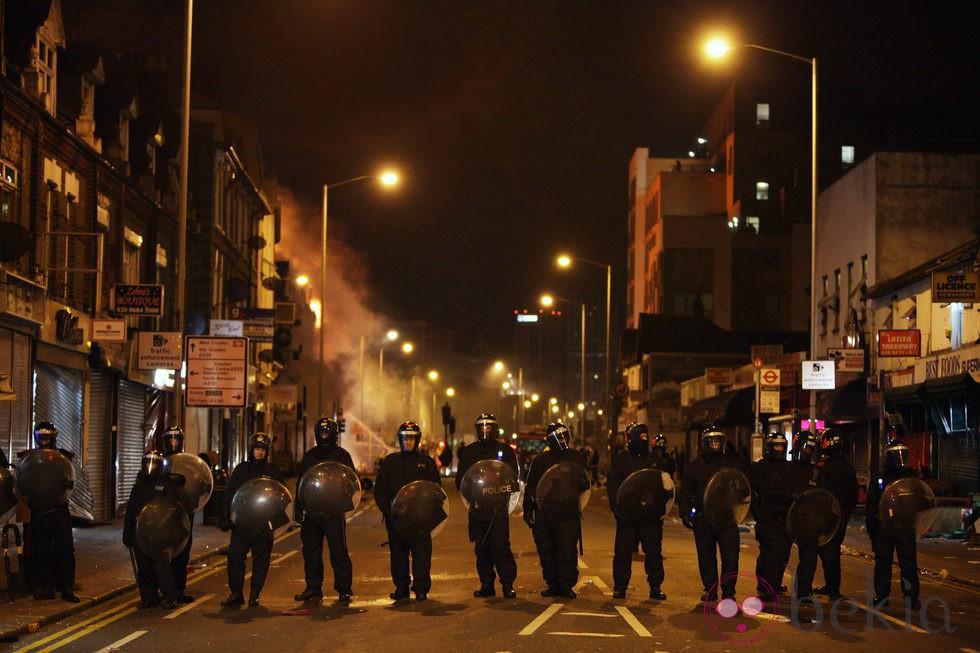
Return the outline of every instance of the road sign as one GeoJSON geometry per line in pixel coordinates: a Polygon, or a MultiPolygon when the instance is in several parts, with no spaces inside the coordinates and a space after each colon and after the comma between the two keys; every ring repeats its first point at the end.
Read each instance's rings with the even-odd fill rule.
{"type": "Polygon", "coordinates": [[[138,352],[137,367],[142,370],[155,369],[161,369],[178,370],[182,365],[182,334],[178,332],[139,332],[138,337],[138,352]]]}
{"type": "Polygon", "coordinates": [[[803,361],[802,366],[802,389],[808,390],[835,389],[835,365],[833,360],[825,360],[823,361],[803,361]]]}
{"type": "Polygon", "coordinates": [[[242,321],[243,325],[242,335],[258,342],[273,342],[276,319],[276,309],[262,309],[246,307],[231,307],[231,318],[242,321]]]}
{"type": "Polygon", "coordinates": [[[245,407],[247,398],[247,338],[227,338],[196,336],[187,336],[185,346],[187,365],[187,377],[185,397],[185,405],[190,406],[217,407],[245,407]]]}
{"type": "Polygon", "coordinates": [[[761,369],[765,363],[764,359],[760,357],[755,357],[757,358],[753,358],[753,366],[757,369],[761,369]]]}
{"type": "Polygon", "coordinates": [[[777,390],[760,390],[760,412],[767,414],[776,414],[780,413],[780,392],[777,390]]]}
{"type": "Polygon", "coordinates": [[[779,389],[781,376],[779,368],[764,368],[760,370],[760,386],[767,389],[779,389]]]}

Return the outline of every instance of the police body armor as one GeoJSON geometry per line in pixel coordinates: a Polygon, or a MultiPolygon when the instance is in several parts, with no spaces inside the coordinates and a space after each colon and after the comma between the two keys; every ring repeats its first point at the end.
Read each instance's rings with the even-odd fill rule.
{"type": "Polygon", "coordinates": [[[355,471],[343,463],[332,461],[323,461],[311,467],[304,473],[297,486],[297,506],[309,517],[320,523],[326,520],[343,516],[353,512],[360,501],[362,490],[359,479],[355,471]]]}
{"type": "Polygon", "coordinates": [[[273,540],[276,530],[289,523],[290,519],[287,510],[292,501],[289,491],[280,481],[267,477],[259,477],[248,480],[237,489],[231,501],[230,518],[236,529],[247,538],[254,540],[273,540]]]}
{"type": "Polygon", "coordinates": [[[473,515],[488,522],[496,517],[505,517],[514,512],[520,502],[520,488],[517,471],[510,465],[494,459],[479,460],[467,469],[460,483],[460,493],[465,507],[473,515]]]}

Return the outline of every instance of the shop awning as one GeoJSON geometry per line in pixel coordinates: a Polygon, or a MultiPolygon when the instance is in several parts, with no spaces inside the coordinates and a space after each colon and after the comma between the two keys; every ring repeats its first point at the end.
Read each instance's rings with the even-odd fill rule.
{"type": "Polygon", "coordinates": [[[687,420],[691,428],[703,428],[709,426],[732,426],[743,425],[750,426],[754,419],[754,385],[741,388],[703,399],[695,403],[686,410],[687,420]]]}

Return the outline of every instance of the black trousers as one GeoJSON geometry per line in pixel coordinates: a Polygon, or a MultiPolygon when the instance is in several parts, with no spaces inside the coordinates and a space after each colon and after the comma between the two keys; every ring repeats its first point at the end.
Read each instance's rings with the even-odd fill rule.
{"type": "Polygon", "coordinates": [[[792,546],[792,541],[786,531],[785,521],[778,520],[773,522],[757,521],[755,528],[755,535],[759,545],[759,555],[757,559],[755,573],[756,577],[766,583],[768,587],[759,583],[757,589],[761,593],[771,591],[776,594],[782,584],[782,578],[790,557],[792,546]]]}
{"type": "Polygon", "coordinates": [[[137,566],[137,579],[141,601],[148,603],[156,603],[158,591],[162,594],[166,601],[176,601],[178,594],[171,569],[168,560],[154,559],[144,553],[138,546],[134,546],[133,551],[137,566]]]}
{"type": "Polygon", "coordinates": [[[325,537],[328,545],[330,561],[334,577],[334,589],[341,594],[352,592],[352,562],[348,551],[346,539],[346,522],[343,516],[328,519],[318,522],[308,516],[303,521],[300,532],[307,590],[321,591],[324,576],[323,553],[323,542],[325,537]]]}
{"type": "Polygon", "coordinates": [[[717,557],[720,553],[721,563],[722,595],[734,595],[737,578],[739,550],[739,533],[737,525],[721,529],[714,528],[707,524],[704,519],[696,519],[693,529],[697,553],[699,572],[705,592],[718,589],[719,577],[717,557]]]}
{"type": "Polygon", "coordinates": [[[650,588],[660,588],[665,577],[662,554],[663,523],[659,520],[649,524],[645,524],[617,519],[614,547],[613,570],[614,588],[624,590],[629,586],[632,569],[632,555],[638,542],[645,555],[644,566],[650,588]]]}
{"type": "Polygon", "coordinates": [[[430,534],[414,540],[408,540],[395,531],[391,525],[387,524],[391,574],[394,585],[398,589],[409,588],[416,592],[428,593],[431,588],[431,575],[432,541],[430,534]],[[411,554],[411,569],[408,561],[411,554]]]}
{"type": "Polygon", "coordinates": [[[481,520],[470,514],[468,523],[470,540],[474,542],[477,571],[482,585],[489,586],[494,584],[497,575],[503,585],[513,585],[517,575],[517,564],[511,549],[509,537],[509,515],[501,515],[490,521],[481,520]]]}
{"type": "Polygon", "coordinates": [[[32,512],[30,525],[37,563],[39,587],[46,590],[72,591],[75,583],[75,561],[70,512],[67,503],[46,511],[32,512]]]}
{"type": "Polygon", "coordinates": [[[273,545],[273,540],[254,540],[246,537],[233,528],[227,553],[228,559],[228,584],[232,593],[242,593],[244,587],[246,572],[246,559],[249,549],[252,553],[251,595],[258,596],[262,589],[268,573],[273,545]]]}
{"type": "Polygon", "coordinates": [[[818,549],[818,553],[824,576],[824,584],[829,594],[839,594],[841,582],[841,546],[846,533],[846,527],[849,516],[844,516],[838,529],[833,538],[818,549]]]}
{"type": "Polygon", "coordinates": [[[185,593],[187,582],[187,568],[189,563],[193,539],[193,521],[194,515],[190,514],[188,541],[185,548],[180,552],[171,560],[170,567],[177,591],[178,595],[185,593]]]}
{"type": "Polygon", "coordinates": [[[577,565],[578,561],[577,546],[580,534],[580,520],[577,518],[556,523],[552,523],[542,518],[540,512],[531,530],[539,556],[543,577],[548,587],[558,589],[572,589],[577,583],[579,574],[577,565]]]}
{"type": "Polygon", "coordinates": [[[918,569],[916,558],[917,550],[915,538],[896,538],[887,533],[879,524],[871,539],[873,553],[875,557],[874,568],[874,584],[876,597],[882,599],[890,595],[893,556],[897,554],[903,595],[918,601],[920,588],[918,569]]]}

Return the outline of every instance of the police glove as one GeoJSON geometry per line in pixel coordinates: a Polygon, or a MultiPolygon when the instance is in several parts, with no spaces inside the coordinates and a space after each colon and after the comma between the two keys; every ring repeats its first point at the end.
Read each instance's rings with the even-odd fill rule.
{"type": "Polygon", "coordinates": [[[690,516],[686,515],[681,518],[682,523],[686,528],[694,530],[694,519],[690,516]]]}

